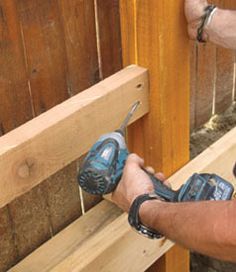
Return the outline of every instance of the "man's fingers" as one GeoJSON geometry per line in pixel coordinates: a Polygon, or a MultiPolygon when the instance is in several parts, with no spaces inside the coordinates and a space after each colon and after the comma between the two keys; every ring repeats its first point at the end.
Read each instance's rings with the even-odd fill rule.
{"type": "MultiPolygon", "coordinates": [[[[130,154],[127,159],[126,164],[127,165],[129,166],[132,165],[132,170],[136,165],[136,167],[143,168],[144,166],[144,160],[136,154],[132,153],[134,154],[130,154]]],[[[160,172],[155,174],[155,170],[150,166],[146,166],[148,167],[145,167],[145,170],[151,174],[152,174],[158,178],[160,180],[167,186],[171,188],[171,184],[166,180],[164,174],[160,172]]]]}
{"type": "Polygon", "coordinates": [[[145,166],[145,170],[149,173],[154,175],[155,173],[154,167],[153,169],[151,166],[147,166],[146,168],[145,166]]]}
{"type": "Polygon", "coordinates": [[[127,159],[127,162],[125,163],[130,164],[138,165],[139,167],[143,167],[144,163],[144,160],[136,154],[132,153],[134,154],[130,154],[127,159]]]}
{"type": "Polygon", "coordinates": [[[160,173],[156,173],[155,176],[164,183],[167,187],[171,188],[171,185],[169,181],[167,180],[166,179],[163,173],[159,172],[160,173]]]}
{"type": "Polygon", "coordinates": [[[159,172],[154,175],[160,180],[164,182],[165,181],[165,177],[163,173],[159,172]]]}

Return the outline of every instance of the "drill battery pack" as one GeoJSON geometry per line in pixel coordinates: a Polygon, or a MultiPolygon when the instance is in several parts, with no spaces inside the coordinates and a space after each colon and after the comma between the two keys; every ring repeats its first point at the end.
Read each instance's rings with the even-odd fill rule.
{"type": "Polygon", "coordinates": [[[210,200],[231,200],[234,190],[233,185],[219,176],[215,174],[200,174],[194,173],[188,180],[180,189],[177,198],[177,202],[193,201],[210,200]]]}

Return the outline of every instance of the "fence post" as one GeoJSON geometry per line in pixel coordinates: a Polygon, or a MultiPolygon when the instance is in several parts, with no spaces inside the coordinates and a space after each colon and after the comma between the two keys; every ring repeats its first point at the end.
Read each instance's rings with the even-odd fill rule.
{"type": "MultiPolygon", "coordinates": [[[[189,160],[189,91],[190,85],[189,80],[189,43],[187,33],[187,26],[184,15],[184,0],[177,0],[161,1],[151,0],[147,1],[143,0],[136,0],[132,1],[124,0],[120,0],[121,27],[123,55],[123,63],[126,65],[133,63],[141,65],[149,69],[150,83],[150,113],[140,121],[133,125],[129,132],[129,137],[130,149],[135,152],[144,157],[147,164],[154,166],[157,171],[163,171],[167,177],[174,172],[189,160]]],[[[153,266],[149,271],[168,272],[185,272],[189,271],[189,252],[179,247],[174,247],[153,266]]]]}

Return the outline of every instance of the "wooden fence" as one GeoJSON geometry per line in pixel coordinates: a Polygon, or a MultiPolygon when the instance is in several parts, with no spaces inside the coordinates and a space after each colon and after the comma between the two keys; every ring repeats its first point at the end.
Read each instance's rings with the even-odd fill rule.
{"type": "MultiPolygon", "coordinates": [[[[122,65],[119,18],[119,0],[69,0],[16,0],[0,0],[0,7],[0,135],[4,134],[42,113],[61,102],[85,89],[121,69],[122,65]]],[[[42,184],[0,210],[0,271],[4,271],[8,267],[14,264],[75,219],[81,215],[81,207],[79,193],[75,179],[77,164],[73,163],[62,171],[53,176],[42,184]]],[[[95,204],[100,200],[95,197],[84,195],[85,211],[95,204]]]]}
{"type": "MultiPolygon", "coordinates": [[[[0,136],[8,132],[65,100],[121,69],[122,61],[119,8],[119,0],[114,0],[0,0],[0,136]]],[[[4,271],[23,258],[40,245],[81,215],[82,209],[87,210],[99,202],[101,198],[83,194],[83,204],[81,208],[81,195],[75,182],[77,163],[74,162],[24,195],[16,199],[6,206],[0,209],[0,271],[4,271]]],[[[191,89],[191,128],[196,128],[208,120],[212,113],[217,113],[227,108],[235,98],[235,53],[212,45],[200,45],[192,44],[191,89]]],[[[226,7],[236,7],[235,1],[226,0],[217,2],[226,7]]],[[[134,50],[129,52],[131,61],[134,50]]],[[[124,55],[125,64],[129,62],[124,55]]],[[[143,1],[139,1],[141,10],[143,1]]],[[[127,24],[127,28],[131,32],[131,27],[127,24]]],[[[176,91],[181,88],[181,86],[176,86],[176,91]]]]}
{"type": "MultiPolygon", "coordinates": [[[[235,82],[236,72],[235,62],[236,64],[235,51],[228,49],[221,48],[210,43],[202,45],[193,42],[191,46],[191,128],[194,129],[198,128],[209,120],[212,115],[221,113],[227,109],[236,99],[235,92],[236,80],[235,82]]],[[[211,2],[222,8],[236,9],[236,2],[233,0],[220,0],[211,2]]]]}

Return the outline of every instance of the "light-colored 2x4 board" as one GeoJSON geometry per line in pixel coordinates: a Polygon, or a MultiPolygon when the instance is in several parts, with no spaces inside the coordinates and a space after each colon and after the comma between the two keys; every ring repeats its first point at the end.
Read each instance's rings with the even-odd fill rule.
{"type": "Polygon", "coordinates": [[[104,133],[109,132],[118,128],[135,101],[140,101],[141,105],[132,118],[131,122],[136,120],[148,112],[148,74],[146,69],[134,65],[126,68],[57,106],[0,138],[0,207],[2,207],[17,197],[26,192],[71,162],[75,160],[88,151],[92,144],[104,133]]]}
{"type": "MultiPolygon", "coordinates": [[[[55,272],[74,271],[81,271],[86,272],[91,271],[108,272],[106,271],[119,272],[127,271],[136,272],[140,272],[145,270],[157,259],[165,253],[172,247],[173,243],[168,240],[153,241],[142,237],[131,229],[127,221],[127,215],[123,213],[111,203],[104,201],[100,204],[91,210],[83,217],[76,221],[48,242],[42,246],[9,271],[16,272],[40,272],[51,271],[55,272]]],[[[187,164],[173,175],[169,179],[176,190],[183,183],[195,172],[213,172],[232,182],[235,180],[233,176],[232,169],[236,159],[236,127],[221,139],[206,150],[192,161],[187,164]]]]}

